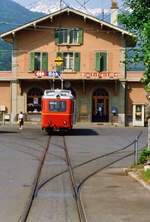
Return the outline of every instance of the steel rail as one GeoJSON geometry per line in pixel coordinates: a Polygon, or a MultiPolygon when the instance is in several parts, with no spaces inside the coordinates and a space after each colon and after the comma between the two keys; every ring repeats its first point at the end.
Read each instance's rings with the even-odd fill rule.
{"type": "MultiPolygon", "coordinates": [[[[136,140],[133,140],[132,142],[124,147],[108,153],[104,154],[88,160],[81,163],[72,167],[72,169],[75,169],[85,165],[92,162],[97,160],[98,159],[99,159],[112,155],[121,151],[125,150],[135,143],[136,140]]],[[[59,176],[60,176],[65,173],[68,172],[68,168],[67,170],[62,171],[55,175],[47,179],[40,184],[39,185],[37,189],[37,192],[47,183],[59,176]]],[[[137,137],[139,138],[142,134],[143,132],[141,131],[138,135],[137,137]]]]}
{"type": "Polygon", "coordinates": [[[81,189],[81,188],[86,181],[93,176],[105,169],[118,162],[121,161],[121,160],[133,155],[134,153],[134,151],[122,157],[118,158],[118,159],[113,161],[98,169],[90,174],[82,180],[78,186],[77,190],[78,194],[79,194],[79,193],[81,189]]]}
{"type": "Polygon", "coordinates": [[[27,201],[27,205],[23,214],[21,217],[21,219],[19,219],[19,222],[26,222],[33,202],[36,192],[37,194],[36,190],[38,185],[41,172],[46,156],[46,155],[48,151],[51,138],[51,136],[49,136],[48,139],[48,141],[42,156],[41,160],[40,160],[36,175],[33,183],[31,191],[28,202],[27,201]]]}
{"type": "Polygon", "coordinates": [[[65,153],[66,157],[66,162],[67,164],[70,177],[73,191],[75,203],[76,203],[77,210],[79,217],[80,222],[84,222],[88,221],[86,219],[85,212],[83,211],[83,207],[80,200],[79,199],[77,193],[77,187],[74,175],[73,169],[71,163],[70,157],[68,151],[66,142],[65,137],[66,136],[63,136],[64,148],[65,153]]]}
{"type": "Polygon", "coordinates": [[[81,190],[86,181],[89,179],[93,176],[105,169],[111,166],[115,163],[120,161],[121,160],[126,158],[134,154],[134,152],[133,152],[129,153],[129,154],[117,159],[118,160],[113,161],[108,164],[107,164],[99,169],[90,174],[82,180],[80,184],[78,185],[77,190],[77,195],[80,202],[81,203],[83,204],[81,205],[84,205],[82,201],[81,200],[81,190]]]}

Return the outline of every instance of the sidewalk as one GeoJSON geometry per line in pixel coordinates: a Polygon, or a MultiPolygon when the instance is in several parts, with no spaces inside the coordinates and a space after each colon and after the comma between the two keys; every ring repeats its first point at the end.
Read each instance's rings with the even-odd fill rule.
{"type": "MultiPolygon", "coordinates": [[[[118,127],[124,128],[124,126],[118,126],[118,124],[117,123],[113,123],[113,124],[110,122],[107,123],[103,122],[105,123],[93,122],[76,122],[73,126],[73,128],[86,127],[113,127],[111,128],[116,127],[120,128],[118,127]]],[[[41,127],[41,122],[37,122],[25,121],[24,124],[25,127],[32,127],[30,126],[34,127],[33,126],[37,127],[41,127]]],[[[19,126],[17,124],[17,122],[12,124],[13,123],[7,122],[4,124],[1,122],[0,123],[0,127],[15,127],[19,126]]],[[[127,126],[131,128],[133,126],[127,126]]]]}
{"type": "Polygon", "coordinates": [[[146,189],[150,192],[150,184],[146,182],[139,177],[138,171],[136,171],[132,170],[128,172],[128,175],[134,179],[146,189]]]}
{"type": "Polygon", "coordinates": [[[112,168],[103,171],[99,173],[87,181],[81,191],[81,197],[84,204],[88,222],[97,222],[101,221],[108,222],[125,222],[123,221],[132,222],[149,222],[150,220],[149,212],[150,200],[150,192],[148,191],[142,186],[138,183],[132,178],[124,173],[122,169],[112,168]]]}

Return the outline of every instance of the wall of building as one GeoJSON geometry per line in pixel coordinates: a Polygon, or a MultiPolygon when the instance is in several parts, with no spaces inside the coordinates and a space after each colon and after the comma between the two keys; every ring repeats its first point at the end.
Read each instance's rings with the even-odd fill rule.
{"type": "Polygon", "coordinates": [[[6,111],[9,112],[10,112],[11,108],[10,103],[11,105],[11,93],[10,82],[6,82],[0,81],[0,106],[3,105],[7,106],[6,107],[6,111]]]}
{"type": "MultiPolygon", "coordinates": [[[[27,93],[32,88],[40,88],[43,90],[54,87],[52,80],[44,78],[37,78],[34,73],[30,72],[29,68],[30,64],[30,51],[36,51],[48,52],[48,71],[56,71],[56,63],[55,61],[57,52],[80,52],[80,72],[63,72],[64,82],[68,79],[71,83],[70,89],[72,89],[76,95],[77,107],[77,121],[92,121],[92,100],[93,94],[96,89],[104,89],[108,92],[109,98],[109,122],[111,119],[111,111],[112,107],[116,107],[118,111],[118,118],[117,120],[122,126],[125,122],[125,114],[132,116],[132,103],[146,103],[146,96],[143,84],[139,82],[142,75],[140,72],[127,72],[125,77],[125,64],[120,60],[124,60],[124,55],[125,41],[121,34],[93,21],[83,17],[69,13],[52,18],[39,24],[18,32],[15,36],[13,58],[14,65],[11,73],[6,73],[5,77],[0,72],[0,78],[13,77],[11,84],[8,82],[0,82],[0,102],[5,103],[8,108],[8,112],[12,112],[13,120],[20,111],[27,112],[27,93]],[[55,45],[55,29],[58,27],[63,27],[72,28],[78,27],[83,29],[83,44],[79,45],[55,45]],[[119,73],[118,80],[114,78],[110,78],[106,79],[97,77],[83,78],[84,74],[95,72],[95,53],[98,51],[107,51],[108,55],[108,73],[119,73]],[[4,102],[3,92],[6,91],[6,97],[4,102]],[[126,80],[128,81],[126,85],[126,80]]],[[[60,88],[62,83],[58,79],[55,83],[55,88],[60,88]]]]}
{"type": "Polygon", "coordinates": [[[146,91],[144,89],[144,84],[143,84],[139,82],[130,82],[132,83],[128,83],[127,98],[127,114],[132,114],[133,109],[132,105],[134,104],[132,103],[137,104],[143,104],[145,103],[146,105],[147,100],[146,95],[146,91]]]}
{"type": "MultiPolygon", "coordinates": [[[[42,22],[41,24],[37,24],[41,27],[47,27],[40,30],[38,30],[38,26],[31,31],[29,29],[22,31],[17,34],[18,55],[17,57],[18,77],[22,78],[29,77],[33,77],[33,75],[27,71],[29,71],[29,55],[30,51],[43,51],[48,52],[48,70],[51,71],[56,69],[56,65],[55,61],[56,57],[56,52],[61,51],[80,52],[81,60],[80,68],[80,72],[93,72],[95,69],[95,51],[101,50],[108,51],[108,72],[116,72],[120,73],[120,57],[121,49],[120,51],[121,43],[121,36],[116,32],[112,32],[112,31],[100,26],[100,24],[97,24],[89,20],[88,19],[84,21],[84,19],[76,15],[72,15],[71,19],[69,19],[68,15],[64,15],[53,19],[52,23],[50,23],[50,19],[48,22],[42,22]],[[84,30],[83,35],[83,44],[78,46],[70,46],[70,49],[66,46],[57,46],[55,43],[55,28],[60,26],[65,27],[79,27],[84,30]]],[[[74,73],[75,76],[78,73],[74,73]]]]}

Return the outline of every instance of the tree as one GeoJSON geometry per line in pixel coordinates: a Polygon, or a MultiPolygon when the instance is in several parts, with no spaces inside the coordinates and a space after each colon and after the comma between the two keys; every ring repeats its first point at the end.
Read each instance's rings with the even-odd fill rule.
{"type": "Polygon", "coordinates": [[[136,47],[133,48],[133,53],[127,60],[134,62],[142,62],[145,66],[145,70],[143,78],[141,80],[145,85],[145,89],[148,93],[149,91],[148,100],[148,105],[146,108],[146,115],[148,118],[148,148],[150,151],[150,0],[123,0],[125,6],[128,10],[124,11],[123,13],[119,15],[119,22],[123,25],[125,29],[134,33],[137,37],[137,42],[136,47]]]}
{"type": "Polygon", "coordinates": [[[132,55],[127,58],[128,63],[129,62],[134,62],[138,63],[142,61],[145,66],[145,72],[142,81],[145,85],[145,87],[146,91],[150,91],[150,0],[122,0],[124,1],[124,5],[126,9],[123,13],[119,15],[119,22],[123,25],[125,29],[132,32],[137,35],[137,42],[136,46],[131,50],[133,51],[132,55]]]}

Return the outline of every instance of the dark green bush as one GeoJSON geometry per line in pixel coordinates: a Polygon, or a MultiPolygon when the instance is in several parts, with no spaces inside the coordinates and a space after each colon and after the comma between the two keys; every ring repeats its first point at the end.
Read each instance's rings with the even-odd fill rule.
{"type": "Polygon", "coordinates": [[[147,159],[150,158],[150,150],[144,149],[143,149],[140,155],[139,160],[139,164],[143,164],[147,162],[145,161],[149,160],[147,159]]]}

